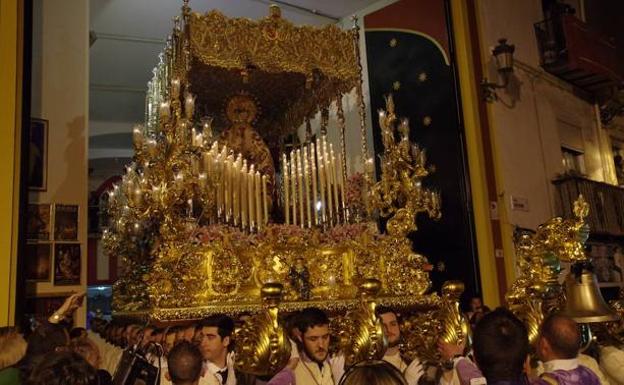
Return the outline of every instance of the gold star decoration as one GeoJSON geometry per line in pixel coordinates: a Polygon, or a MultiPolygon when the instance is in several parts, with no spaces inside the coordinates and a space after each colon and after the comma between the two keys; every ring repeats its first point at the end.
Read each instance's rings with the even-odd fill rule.
{"type": "Polygon", "coordinates": [[[402,84],[398,81],[394,81],[393,86],[393,88],[396,92],[397,91],[400,89],[401,85],[402,84]]]}
{"type": "Polygon", "coordinates": [[[423,124],[424,126],[428,126],[431,125],[432,121],[432,118],[429,116],[425,116],[423,119],[423,124]]]}
{"type": "Polygon", "coordinates": [[[392,38],[389,43],[389,46],[393,48],[396,47],[397,43],[397,39],[396,38],[392,38]]]}
{"type": "Polygon", "coordinates": [[[428,76],[426,72],[421,72],[418,76],[418,80],[421,82],[425,82],[428,78],[428,76]]]}

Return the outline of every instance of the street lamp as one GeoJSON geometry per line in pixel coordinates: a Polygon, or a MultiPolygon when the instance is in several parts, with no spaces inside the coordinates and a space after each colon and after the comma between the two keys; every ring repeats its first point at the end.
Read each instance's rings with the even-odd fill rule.
{"type": "Polygon", "coordinates": [[[494,57],[499,78],[503,82],[499,84],[498,81],[494,83],[488,82],[487,78],[484,78],[481,83],[484,100],[490,102],[497,100],[497,95],[495,91],[497,89],[506,88],[509,83],[510,78],[513,71],[513,54],[516,46],[507,44],[507,38],[502,38],[498,40],[499,44],[492,50],[492,54],[494,57]]]}

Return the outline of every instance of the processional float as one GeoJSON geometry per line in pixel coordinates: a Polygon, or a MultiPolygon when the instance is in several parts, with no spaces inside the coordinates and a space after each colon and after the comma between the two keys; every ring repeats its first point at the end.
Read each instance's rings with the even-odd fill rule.
{"type": "MultiPolygon", "coordinates": [[[[120,183],[110,192],[108,210],[110,222],[102,237],[108,253],[122,257],[124,270],[113,291],[114,316],[163,324],[198,319],[211,314],[250,315],[250,319],[237,331],[237,365],[244,371],[261,375],[273,374],[284,366],[290,355],[290,345],[282,325],[283,315],[315,305],[331,314],[335,350],[345,351],[347,363],[383,356],[386,342],[374,309],[380,304],[397,308],[405,319],[403,349],[407,356],[417,354],[422,361],[438,362],[437,339],[455,343],[469,339],[469,328],[457,304],[464,287],[461,282],[446,282],[440,295],[431,292],[427,258],[414,252],[408,234],[416,230],[415,217],[421,212],[436,220],[441,214],[440,196],[420,183],[430,173],[424,149],[409,141],[409,122],[396,116],[391,95],[378,116],[384,148],[377,179],[368,146],[357,23],[353,28],[295,26],[282,18],[278,7],[271,6],[269,16],[258,21],[228,18],[215,10],[205,14],[193,13],[186,0],[148,87],[144,125],[136,126],[133,133],[135,155],[120,183]],[[361,155],[346,154],[346,111],[356,111],[361,143],[361,155]],[[378,231],[378,218],[387,219],[386,232],[378,231]]],[[[533,274],[515,286],[510,303],[523,315],[537,314],[538,305],[520,297],[524,293],[542,293],[533,274]]]]}

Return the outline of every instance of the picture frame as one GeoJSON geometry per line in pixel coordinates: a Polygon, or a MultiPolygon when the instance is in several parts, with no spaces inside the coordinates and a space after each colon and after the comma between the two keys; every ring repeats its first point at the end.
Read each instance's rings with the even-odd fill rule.
{"type": "Polygon", "coordinates": [[[49,125],[48,120],[42,119],[32,118],[30,124],[29,137],[28,170],[27,178],[29,190],[40,191],[47,191],[47,171],[48,149],[48,129],[49,125]]]}
{"type": "Polygon", "coordinates": [[[79,205],[61,204],[55,204],[54,215],[54,239],[57,241],[78,241],[78,225],[79,205]]]}
{"type": "Polygon", "coordinates": [[[26,227],[26,236],[27,240],[44,241],[50,241],[52,219],[51,214],[51,204],[28,204],[27,210],[26,227]]]}
{"type": "Polygon", "coordinates": [[[51,278],[52,250],[52,243],[27,243],[25,251],[26,257],[26,278],[28,281],[41,282],[50,282],[51,278]]]}
{"type": "Polygon", "coordinates": [[[54,285],[57,286],[80,285],[81,269],[81,245],[78,243],[56,243],[54,249],[54,285]]]}

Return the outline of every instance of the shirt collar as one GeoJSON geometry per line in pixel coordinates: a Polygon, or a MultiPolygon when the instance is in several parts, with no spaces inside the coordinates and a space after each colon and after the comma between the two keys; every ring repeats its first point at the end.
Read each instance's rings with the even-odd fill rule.
{"type": "Polygon", "coordinates": [[[558,359],[549,361],[544,363],[544,372],[553,372],[557,370],[569,371],[575,369],[579,366],[577,357],[572,359],[558,359]]]}

